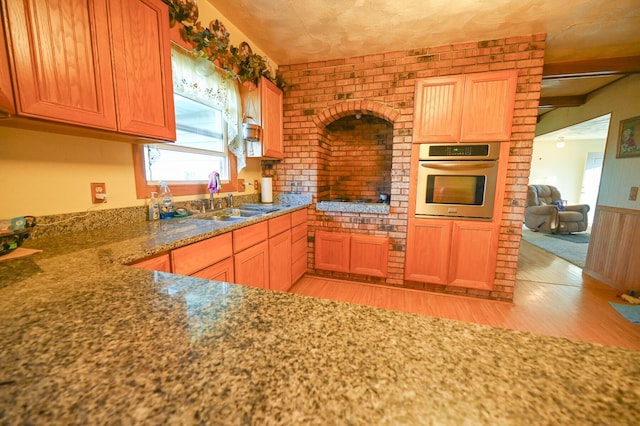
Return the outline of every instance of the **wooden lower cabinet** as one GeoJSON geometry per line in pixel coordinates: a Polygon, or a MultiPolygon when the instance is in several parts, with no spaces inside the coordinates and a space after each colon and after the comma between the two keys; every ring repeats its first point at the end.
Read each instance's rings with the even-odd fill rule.
{"type": "Polygon", "coordinates": [[[410,219],[407,240],[405,275],[405,280],[424,282],[470,288],[487,289],[493,288],[496,265],[498,237],[498,230],[496,225],[492,223],[472,221],[457,221],[434,219],[410,219]]]}
{"type": "Polygon", "coordinates": [[[405,280],[443,284],[447,284],[452,222],[444,220],[432,220],[410,219],[407,241],[405,268],[405,280]]]}
{"type": "Polygon", "coordinates": [[[389,240],[388,238],[364,235],[352,235],[350,246],[350,272],[363,275],[381,277],[386,277],[387,275],[389,240]]]}
{"type": "Polygon", "coordinates": [[[192,276],[206,279],[220,281],[224,282],[233,283],[235,279],[234,276],[234,261],[232,257],[226,259],[208,267],[193,274],[192,276]]]}
{"type": "Polygon", "coordinates": [[[318,269],[349,273],[350,248],[350,239],[351,235],[346,233],[315,231],[315,268],[318,269]]]}
{"type": "Polygon", "coordinates": [[[292,284],[291,235],[291,231],[287,230],[269,239],[269,288],[273,290],[288,291],[292,284]]]}
{"type": "Polygon", "coordinates": [[[269,243],[265,240],[234,255],[234,261],[235,283],[240,284],[263,288],[269,288],[269,243]]]}
{"type": "Polygon", "coordinates": [[[347,233],[316,231],[315,236],[315,267],[318,269],[380,277],[387,277],[389,238],[365,235],[352,235],[347,233]]]}
{"type": "Polygon", "coordinates": [[[167,253],[165,253],[160,255],[156,256],[136,262],[130,265],[138,268],[155,271],[167,272],[171,272],[171,266],[170,255],[167,253]]]}
{"type": "Polygon", "coordinates": [[[307,237],[308,230],[307,219],[308,217],[306,209],[291,212],[291,262],[291,275],[292,285],[296,282],[306,273],[308,260],[307,237]]]}

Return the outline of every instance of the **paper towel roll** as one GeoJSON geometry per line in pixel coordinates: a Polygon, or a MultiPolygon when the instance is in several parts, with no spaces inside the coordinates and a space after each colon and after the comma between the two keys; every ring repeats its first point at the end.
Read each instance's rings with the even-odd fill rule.
{"type": "Polygon", "coordinates": [[[272,186],[272,178],[268,177],[264,177],[262,178],[261,189],[261,202],[264,203],[272,203],[273,201],[272,186]]]}

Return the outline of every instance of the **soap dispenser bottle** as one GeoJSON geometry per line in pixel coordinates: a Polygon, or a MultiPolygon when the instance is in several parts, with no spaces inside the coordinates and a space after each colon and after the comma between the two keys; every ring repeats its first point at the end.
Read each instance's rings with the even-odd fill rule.
{"type": "Polygon", "coordinates": [[[159,197],[160,211],[160,218],[165,219],[174,217],[175,211],[173,203],[173,197],[171,192],[166,182],[161,182],[159,197]]]}
{"type": "Polygon", "coordinates": [[[151,196],[149,201],[148,210],[148,220],[152,221],[154,220],[158,220],[160,217],[160,212],[159,201],[157,196],[157,192],[151,192],[151,196]]]}

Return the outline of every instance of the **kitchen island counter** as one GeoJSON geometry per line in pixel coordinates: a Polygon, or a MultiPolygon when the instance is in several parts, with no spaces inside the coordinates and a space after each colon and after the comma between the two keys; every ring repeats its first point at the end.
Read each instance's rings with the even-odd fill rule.
{"type": "Polygon", "coordinates": [[[30,241],[27,246],[44,250],[41,254],[0,263],[0,423],[5,424],[389,424],[640,424],[640,352],[443,319],[439,319],[134,268],[122,264],[223,232],[211,221],[187,219],[154,224],[135,224],[86,233],[82,238],[62,237],[30,241]]]}

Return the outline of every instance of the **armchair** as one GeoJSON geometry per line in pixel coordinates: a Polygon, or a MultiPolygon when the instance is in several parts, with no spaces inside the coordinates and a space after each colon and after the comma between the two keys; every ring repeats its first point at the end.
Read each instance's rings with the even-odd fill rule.
{"type": "Polygon", "coordinates": [[[589,205],[574,205],[564,206],[559,209],[557,202],[562,203],[561,195],[556,187],[549,185],[529,185],[527,195],[527,204],[525,210],[525,224],[530,230],[554,233],[569,233],[586,231],[588,224],[588,216],[587,214],[590,209],[589,205]]]}

